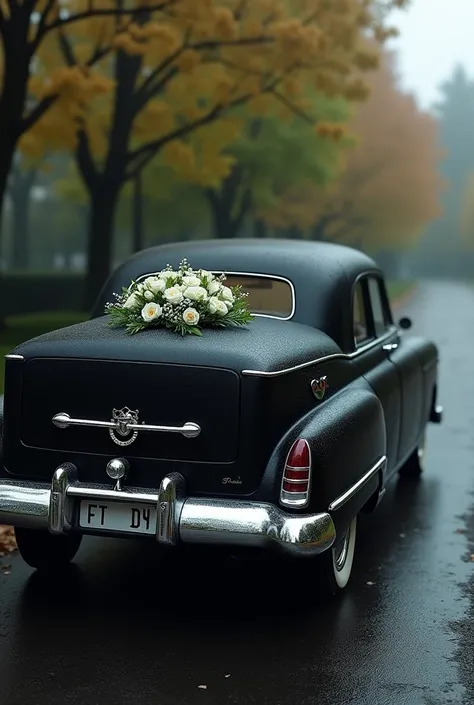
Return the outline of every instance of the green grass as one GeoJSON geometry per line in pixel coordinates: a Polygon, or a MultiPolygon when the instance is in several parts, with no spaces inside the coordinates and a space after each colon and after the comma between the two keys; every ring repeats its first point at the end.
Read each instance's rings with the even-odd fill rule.
{"type": "Polygon", "coordinates": [[[392,280],[387,282],[387,292],[390,300],[393,302],[409,293],[411,289],[415,286],[415,281],[405,280],[398,281],[396,280],[392,280]]]}
{"type": "Polygon", "coordinates": [[[3,393],[4,383],[4,356],[19,344],[27,340],[55,329],[81,322],[87,318],[87,314],[63,311],[9,317],[5,320],[6,328],[0,331],[0,354],[2,362],[0,366],[0,394],[3,393]]]}

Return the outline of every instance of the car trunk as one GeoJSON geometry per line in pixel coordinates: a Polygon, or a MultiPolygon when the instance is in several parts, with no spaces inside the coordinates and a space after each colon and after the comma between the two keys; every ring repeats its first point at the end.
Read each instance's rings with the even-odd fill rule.
{"type": "Polygon", "coordinates": [[[206,330],[202,338],[191,336],[183,338],[167,331],[146,331],[134,336],[110,327],[104,317],[46,334],[18,346],[6,362],[4,463],[8,473],[26,478],[50,480],[57,465],[68,461],[77,465],[79,481],[112,484],[105,471],[108,461],[116,457],[126,457],[131,465],[127,484],[138,487],[157,487],[165,474],[176,471],[184,475],[189,493],[245,495],[257,491],[275,445],[298,418],[308,412],[314,403],[308,380],[309,370],[274,378],[248,375],[245,370],[260,370],[264,373],[301,364],[318,356],[337,352],[337,346],[325,335],[314,329],[287,321],[256,319],[248,329],[206,330]],[[191,421],[201,428],[199,436],[190,438],[167,431],[139,431],[136,438],[126,446],[118,445],[111,437],[109,428],[87,424],[59,427],[52,422],[56,414],[67,414],[73,419],[108,423],[125,408],[138,413],[137,424],[180,427],[191,421]]]}
{"type": "Polygon", "coordinates": [[[61,428],[53,424],[52,419],[57,413],[67,413],[72,418],[107,422],[112,420],[114,409],[116,414],[126,407],[137,412],[139,424],[174,427],[181,427],[187,422],[197,423],[202,430],[198,437],[188,438],[179,433],[158,431],[139,432],[136,439],[125,448],[128,457],[152,458],[158,460],[229,463],[235,460],[238,447],[240,386],[238,374],[230,370],[165,364],[72,359],[33,359],[26,363],[23,384],[21,437],[22,443],[29,447],[98,454],[124,452],[111,437],[108,429],[82,425],[61,428]],[[219,399],[226,399],[224,404],[219,403],[219,399]]]}

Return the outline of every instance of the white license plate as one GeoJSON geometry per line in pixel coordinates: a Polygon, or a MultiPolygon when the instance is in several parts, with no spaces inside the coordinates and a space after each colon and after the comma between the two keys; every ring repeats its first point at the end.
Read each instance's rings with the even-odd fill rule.
{"type": "Polygon", "coordinates": [[[82,500],[80,508],[80,517],[79,522],[81,527],[100,530],[142,534],[155,534],[157,522],[157,509],[155,505],[114,501],[110,502],[82,500]]]}

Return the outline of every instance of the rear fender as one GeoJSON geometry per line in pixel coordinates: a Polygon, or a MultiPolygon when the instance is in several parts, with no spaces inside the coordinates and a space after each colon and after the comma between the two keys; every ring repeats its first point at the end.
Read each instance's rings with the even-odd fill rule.
{"type": "MultiPolygon", "coordinates": [[[[274,497],[279,497],[281,481],[286,457],[293,442],[300,437],[306,438],[311,448],[312,464],[310,499],[308,505],[296,511],[303,513],[326,511],[386,456],[386,435],[383,408],[378,398],[362,379],[342,390],[312,411],[291,428],[276,448],[270,459],[263,479],[262,488],[270,489],[274,497]]],[[[369,501],[380,496],[385,480],[385,465],[382,461],[378,470],[347,501],[337,504],[337,508],[331,511],[338,533],[345,530],[353,517],[360,512],[369,501]]]]}

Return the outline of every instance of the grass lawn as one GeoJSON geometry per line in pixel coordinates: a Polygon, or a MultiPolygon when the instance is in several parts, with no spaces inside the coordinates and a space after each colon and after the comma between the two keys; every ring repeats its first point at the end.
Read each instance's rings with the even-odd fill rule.
{"type": "Polygon", "coordinates": [[[22,342],[57,328],[68,326],[85,320],[88,316],[83,313],[67,312],[50,312],[42,314],[36,314],[20,316],[13,316],[6,319],[6,328],[0,332],[0,354],[1,358],[0,373],[0,394],[3,393],[4,377],[4,356],[8,353],[16,346],[22,342]]]}
{"type": "Polygon", "coordinates": [[[416,281],[404,280],[399,281],[395,280],[389,280],[387,283],[387,290],[390,301],[393,302],[409,293],[412,288],[416,285],[416,281]]]}

